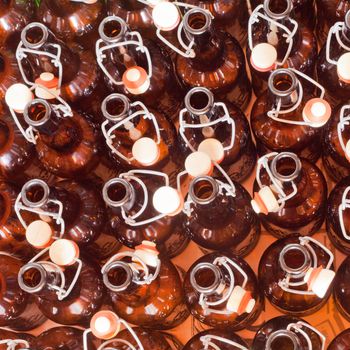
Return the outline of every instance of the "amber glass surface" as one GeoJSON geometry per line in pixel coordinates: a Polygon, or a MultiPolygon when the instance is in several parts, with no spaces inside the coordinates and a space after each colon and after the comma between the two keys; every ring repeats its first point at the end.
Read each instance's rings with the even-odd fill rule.
{"type": "MultiPolygon", "coordinates": [[[[317,128],[309,126],[288,124],[276,121],[269,117],[267,113],[276,107],[279,98],[268,89],[260,95],[254,103],[251,112],[251,126],[256,142],[258,152],[260,156],[272,152],[281,152],[286,151],[295,153],[299,156],[304,158],[315,163],[321,154],[321,148],[320,146],[323,128],[317,128]]],[[[294,111],[284,114],[280,114],[278,118],[294,121],[303,122],[303,109],[307,101],[316,96],[314,96],[304,89],[302,102],[294,111]]],[[[277,82],[279,86],[283,86],[286,90],[290,87],[290,83],[287,78],[281,79],[277,82]]],[[[283,109],[290,108],[289,107],[281,108],[283,109]]],[[[283,90],[283,88],[279,87],[278,88],[283,90]]]]}
{"type": "MultiPolygon", "coordinates": [[[[187,305],[192,315],[200,321],[209,326],[223,329],[238,330],[245,328],[256,320],[262,310],[263,299],[258,287],[257,279],[253,271],[245,261],[237,256],[226,254],[223,255],[216,252],[205,255],[196,261],[187,272],[184,283],[184,287],[187,305]],[[190,281],[190,276],[192,269],[199,263],[206,262],[213,263],[216,257],[227,256],[244,270],[248,277],[248,281],[245,288],[256,301],[255,305],[251,313],[244,313],[240,315],[234,312],[226,314],[221,314],[211,313],[207,314],[199,304],[199,298],[200,294],[194,289],[190,281]]],[[[200,276],[202,285],[210,285],[213,281],[213,276],[209,273],[204,275],[204,273],[200,276]]],[[[242,285],[243,277],[235,268],[233,270],[235,285],[242,285]]],[[[227,272],[222,266],[220,269],[223,276],[225,276],[225,281],[230,280],[227,272]]],[[[224,303],[214,308],[222,311],[226,311],[226,303],[224,303]]],[[[215,294],[208,297],[208,301],[214,301],[218,300],[218,296],[215,294]]]]}
{"type": "MultiPolygon", "coordinates": [[[[187,318],[189,313],[184,302],[184,292],[182,286],[182,280],[180,274],[175,266],[166,257],[162,257],[159,274],[155,280],[149,284],[138,285],[132,282],[124,291],[116,292],[109,290],[108,292],[110,296],[114,310],[119,316],[128,322],[143,327],[155,329],[168,329],[173,328],[179,325],[187,318]]],[[[121,270],[117,270],[109,277],[118,281],[123,278],[121,270]]]]}
{"type": "MultiPolygon", "coordinates": [[[[221,337],[229,341],[232,341],[241,345],[248,349],[248,344],[237,335],[231,331],[227,330],[215,329],[208,329],[208,330],[200,332],[194,336],[187,342],[183,348],[183,350],[203,350],[203,342],[199,339],[204,336],[212,336],[221,337]]],[[[211,339],[210,341],[217,346],[222,350],[235,350],[240,348],[234,346],[218,340],[216,339],[211,339]]]]}
{"type": "Polygon", "coordinates": [[[350,257],[347,257],[343,262],[339,268],[336,275],[334,284],[333,293],[336,305],[341,314],[348,320],[350,320],[350,296],[349,298],[350,292],[349,284],[350,276],[350,257]]]}
{"type": "MultiPolygon", "coordinates": [[[[228,101],[222,100],[216,102],[224,102],[228,110],[230,116],[233,120],[235,125],[235,130],[234,143],[232,148],[225,151],[225,155],[223,160],[220,164],[231,178],[235,181],[242,182],[249,176],[255,167],[256,157],[256,152],[255,147],[252,141],[249,124],[243,112],[237,107],[228,101]]],[[[219,140],[225,148],[230,145],[232,134],[232,127],[227,123],[219,123],[212,127],[214,132],[213,137],[219,140]]],[[[184,134],[187,139],[196,151],[199,145],[205,138],[201,128],[186,128],[184,134]]],[[[207,115],[210,121],[214,121],[223,116],[223,112],[222,108],[214,107],[207,115]]],[[[183,119],[187,124],[200,124],[200,117],[187,112],[185,112],[183,119]]],[[[192,153],[179,133],[178,137],[182,151],[186,154],[192,153]]],[[[203,98],[202,102],[200,94],[195,94],[199,106],[208,103],[203,98]]],[[[220,172],[214,172],[215,175],[220,176],[220,172]]]]}
{"type": "Polygon", "coordinates": [[[249,14],[248,13],[247,2],[240,0],[202,0],[198,1],[194,0],[185,0],[186,3],[200,7],[210,11],[214,18],[214,25],[218,28],[222,29],[230,34],[239,41],[243,48],[245,43],[247,35],[247,31],[246,29],[248,21],[249,14]]]}
{"type": "MultiPolygon", "coordinates": [[[[247,106],[251,97],[251,86],[245,68],[245,58],[244,53],[238,42],[229,34],[221,30],[217,30],[213,25],[208,30],[201,34],[195,36],[193,49],[196,56],[193,58],[188,58],[178,55],[176,59],[176,70],[179,77],[188,89],[198,86],[204,86],[212,91],[216,96],[218,100],[227,99],[229,102],[234,103],[244,111],[247,106]]],[[[201,28],[204,24],[203,14],[192,14],[190,20],[192,25],[201,28]]]]}
{"type": "MultiPolygon", "coordinates": [[[[299,318],[287,316],[280,316],[272,319],[266,322],[258,331],[253,341],[252,350],[260,350],[265,349],[268,337],[274,332],[281,330],[286,330],[289,324],[293,323],[297,323],[299,321],[306,322],[299,318]]],[[[310,348],[304,336],[299,333],[295,332],[297,339],[297,348],[295,348],[293,343],[286,337],[282,336],[273,341],[269,350],[306,350],[310,349],[310,348]]],[[[309,329],[305,327],[301,328],[311,340],[311,350],[322,350],[322,345],[320,339],[316,333],[309,329]]]]}
{"type": "MultiPolygon", "coordinates": [[[[323,163],[328,175],[335,181],[339,181],[343,178],[350,175],[350,162],[346,159],[344,150],[341,146],[339,139],[338,132],[338,126],[340,119],[340,111],[342,106],[339,106],[332,114],[331,118],[326,125],[324,133],[322,140],[322,157],[323,163]]],[[[344,125],[344,130],[341,134],[343,138],[345,144],[350,138],[350,129],[348,125],[344,125]]]]}
{"type": "MultiPolygon", "coordinates": [[[[42,289],[34,294],[36,298],[36,302],[43,314],[48,318],[57,323],[64,325],[75,325],[88,326],[90,319],[101,307],[105,297],[105,291],[98,265],[86,256],[82,258],[82,269],[78,279],[70,294],[64,300],[59,301],[55,290],[48,286],[49,282],[55,285],[60,285],[60,277],[48,274],[50,279],[45,281],[45,284],[42,289]]],[[[38,270],[30,269],[23,276],[24,284],[29,285],[36,286],[36,283],[40,278],[38,270]]],[[[76,272],[77,265],[75,264],[64,269],[65,279],[65,289],[68,288],[76,272]]]]}
{"type": "Polygon", "coordinates": [[[15,50],[19,40],[21,31],[33,18],[34,6],[34,1],[32,0],[25,1],[19,0],[5,0],[1,2],[0,9],[0,47],[4,46],[15,50]]]}
{"type": "Polygon", "coordinates": [[[195,200],[192,206],[193,210],[190,215],[184,222],[185,233],[195,242],[204,248],[210,250],[227,251],[241,256],[246,255],[255,247],[260,233],[260,223],[257,216],[250,205],[251,197],[244,187],[234,182],[236,196],[234,197],[219,193],[215,193],[211,184],[204,180],[194,184],[193,189],[196,197],[202,200],[212,196],[217,196],[211,201],[201,203],[195,200]]]}
{"type": "MultiPolygon", "coordinates": [[[[333,189],[329,196],[327,204],[326,226],[327,230],[328,236],[333,244],[341,251],[345,254],[350,254],[350,241],[344,237],[341,228],[339,218],[339,207],[342,202],[342,197],[344,192],[349,185],[350,187],[350,176],[340,181],[333,189]]],[[[347,208],[342,212],[346,234],[349,235],[350,219],[350,209],[347,208]]]]}
{"type": "Polygon", "coordinates": [[[90,4],[81,2],[75,2],[68,0],[42,0],[36,11],[37,18],[55,33],[58,38],[65,41],[72,41],[74,40],[89,48],[93,48],[98,37],[98,26],[104,15],[104,1],[98,0],[95,2],[90,4]]]}
{"type": "MultiPolygon", "coordinates": [[[[279,238],[281,238],[291,233],[297,232],[303,235],[312,235],[321,227],[326,213],[327,186],[324,176],[317,166],[304,159],[301,159],[302,168],[300,173],[295,182],[297,188],[297,192],[292,198],[287,200],[283,209],[279,212],[271,212],[267,215],[261,214],[259,216],[263,225],[268,232],[279,238]]],[[[295,170],[295,165],[290,164],[286,158],[279,161],[276,169],[282,174],[289,174],[295,170]]],[[[271,182],[265,170],[263,170],[260,177],[263,185],[269,186],[271,182]]],[[[286,195],[292,193],[292,186],[287,183],[284,187],[286,195]]],[[[256,181],[254,183],[254,191],[258,191],[259,187],[256,181]]]]}
{"type": "MultiPolygon", "coordinates": [[[[326,302],[331,293],[332,288],[329,288],[325,296],[322,299],[315,295],[301,295],[285,291],[277,283],[286,276],[286,272],[282,268],[279,262],[280,252],[287,244],[300,244],[299,235],[294,234],[279,240],[268,247],[261,258],[259,265],[258,276],[260,286],[267,298],[279,311],[297,316],[303,316],[311,314],[320,309],[326,302]]],[[[304,262],[304,257],[299,250],[295,249],[288,251],[284,259],[287,265],[297,268],[301,266],[304,262]]],[[[318,266],[326,266],[329,260],[328,254],[322,249],[316,245],[312,245],[317,257],[318,266]]],[[[300,287],[294,287],[294,289],[306,291],[308,285],[304,284],[300,287]]]]}
{"type": "MultiPolygon", "coordinates": [[[[312,77],[314,76],[315,67],[317,58],[317,42],[312,30],[307,27],[302,25],[299,23],[298,29],[293,38],[293,44],[292,49],[285,63],[281,68],[294,68],[312,77]]],[[[258,71],[252,67],[250,60],[251,52],[249,48],[247,48],[247,59],[251,72],[253,89],[257,97],[267,88],[267,82],[271,71],[263,72],[258,71]]],[[[259,24],[255,24],[252,34],[254,44],[267,42],[268,26],[268,22],[262,20],[259,24]]],[[[279,60],[283,59],[287,49],[287,44],[283,36],[285,31],[277,32],[278,40],[279,40],[276,48],[279,60]]],[[[292,31],[292,26],[286,16],[284,19],[278,20],[278,22],[286,26],[292,31]]],[[[308,15],[307,18],[314,18],[308,15]]],[[[294,19],[292,14],[290,17],[294,19]]],[[[283,1],[281,4],[285,4],[283,1]]]]}
{"type": "Polygon", "coordinates": [[[350,329],[346,329],[334,338],[330,345],[329,344],[328,350],[346,350],[350,348],[350,329]]]}
{"type": "Polygon", "coordinates": [[[41,312],[35,302],[35,298],[21,290],[17,282],[18,273],[23,263],[18,259],[8,255],[0,254],[0,327],[9,327],[14,330],[24,331],[34,329],[43,323],[46,319],[41,312]]]}
{"type": "MultiPolygon", "coordinates": [[[[19,191],[16,185],[7,181],[0,180],[0,251],[12,254],[17,257],[26,261],[34,255],[34,252],[32,248],[27,242],[25,236],[25,230],[24,228],[18,219],[14,209],[14,204],[17,198],[19,191]]],[[[33,220],[33,215],[28,212],[21,212],[23,219],[28,223],[33,220]]]]}
{"type": "MultiPolygon", "coordinates": [[[[4,329],[0,329],[0,341],[8,339],[13,340],[24,340],[28,342],[30,346],[34,346],[34,336],[33,336],[29,334],[21,333],[17,333],[4,329]]],[[[16,350],[25,349],[29,350],[27,347],[22,344],[19,344],[16,346],[16,350]]],[[[3,344],[4,345],[0,345],[0,350],[7,350],[9,349],[7,345],[3,344]]]]}
{"type": "Polygon", "coordinates": [[[40,334],[37,338],[34,345],[33,350],[63,350],[67,349],[72,350],[96,350],[95,346],[90,343],[86,349],[83,346],[83,331],[79,329],[71,327],[54,327],[40,334]]]}
{"type": "MultiPolygon", "coordinates": [[[[186,247],[188,243],[188,239],[185,234],[183,227],[183,222],[184,218],[182,213],[175,216],[166,216],[151,223],[139,226],[133,226],[126,224],[122,216],[120,207],[107,207],[109,231],[114,233],[121,243],[131,248],[141,244],[143,240],[149,240],[156,243],[159,251],[166,252],[170,258],[180,254],[186,247]]],[[[133,180],[131,183],[135,190],[135,201],[131,208],[126,212],[128,216],[132,216],[141,209],[144,201],[144,193],[140,185],[133,180]]],[[[152,198],[153,194],[159,187],[165,184],[160,178],[152,176],[153,177],[147,180],[147,176],[141,176],[142,180],[145,184],[147,188],[149,198],[152,198]]],[[[154,209],[152,203],[148,202],[145,212],[136,220],[140,221],[151,218],[159,214],[154,209]]],[[[111,195],[115,200],[119,200],[125,196],[125,189],[117,186],[110,187],[111,195]]]]}
{"type": "Polygon", "coordinates": [[[94,125],[81,115],[73,110],[73,117],[64,118],[57,120],[56,129],[50,132],[46,132],[38,127],[39,131],[36,146],[38,157],[46,169],[51,172],[60,177],[67,178],[79,178],[90,173],[97,165],[99,160],[100,135],[98,133],[97,129],[94,125]]]}

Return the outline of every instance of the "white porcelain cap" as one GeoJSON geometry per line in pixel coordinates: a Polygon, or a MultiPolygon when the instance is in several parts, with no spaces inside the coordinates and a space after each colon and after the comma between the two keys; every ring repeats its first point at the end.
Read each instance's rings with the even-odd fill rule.
{"type": "Polygon", "coordinates": [[[226,306],[229,311],[236,313],[240,315],[244,313],[251,313],[254,308],[256,302],[255,301],[252,297],[250,292],[248,292],[240,286],[235,286],[230,297],[229,298],[226,306]]]}
{"type": "Polygon", "coordinates": [[[120,329],[120,324],[119,317],[113,312],[108,310],[104,310],[96,313],[92,318],[90,322],[90,327],[91,331],[96,338],[105,340],[113,338],[119,333],[120,329]]]}
{"type": "Polygon", "coordinates": [[[18,113],[23,113],[24,110],[27,104],[33,100],[33,95],[31,91],[27,86],[23,84],[18,83],[11,86],[10,86],[6,92],[5,96],[5,100],[8,106],[18,113]]]}
{"type": "Polygon", "coordinates": [[[135,247],[135,255],[138,257],[148,265],[153,267],[157,267],[159,261],[158,257],[159,253],[154,242],[148,241],[142,241],[141,245],[135,247]]]}
{"type": "Polygon", "coordinates": [[[169,186],[162,186],[156,190],[153,196],[153,206],[155,210],[162,214],[169,215],[175,215],[181,211],[183,203],[182,197],[179,192],[175,189],[169,186]]]}
{"type": "Polygon", "coordinates": [[[338,58],[337,68],[337,72],[339,79],[347,83],[350,83],[350,52],[348,52],[340,56],[339,60],[338,58]]]}
{"type": "Polygon", "coordinates": [[[203,140],[198,147],[198,151],[206,153],[210,158],[213,161],[219,163],[224,159],[225,152],[222,143],[218,140],[214,138],[208,138],[204,140],[203,140]]]}
{"type": "Polygon", "coordinates": [[[179,11],[175,5],[171,2],[167,1],[161,1],[153,7],[152,15],[154,23],[160,30],[166,31],[170,31],[177,27],[180,21],[180,15],[179,11]]]}
{"type": "Polygon", "coordinates": [[[75,260],[79,257],[79,249],[78,245],[74,242],[70,240],[64,239],[60,239],[53,242],[49,250],[49,254],[51,261],[60,266],[65,266],[74,264],[75,260]]]}
{"type": "Polygon", "coordinates": [[[200,176],[205,175],[209,175],[212,173],[213,169],[213,165],[211,159],[207,153],[197,151],[192,153],[188,155],[185,161],[185,168],[189,175],[192,177],[200,176]]]}
{"type": "Polygon", "coordinates": [[[332,112],[330,104],[326,100],[319,98],[313,98],[306,103],[303,109],[303,118],[305,122],[312,123],[312,127],[321,127],[326,124],[330,117],[332,112]]]}
{"type": "Polygon", "coordinates": [[[41,249],[46,247],[50,245],[52,241],[53,236],[53,232],[51,226],[46,222],[42,220],[38,220],[31,222],[28,226],[26,232],[26,239],[30,245],[31,244],[34,248],[41,249]]]}
{"type": "Polygon", "coordinates": [[[49,92],[38,85],[35,89],[35,95],[39,98],[51,100],[49,99],[53,99],[60,94],[60,89],[58,89],[58,87],[59,79],[49,72],[43,72],[45,73],[41,73],[39,78],[35,80],[35,83],[42,86],[46,87],[50,92],[49,92]]]}
{"type": "Polygon", "coordinates": [[[150,85],[150,80],[145,69],[139,66],[135,66],[127,69],[124,73],[122,79],[126,89],[131,93],[135,95],[138,95],[143,93],[146,92],[150,85]]]}
{"type": "Polygon", "coordinates": [[[260,43],[255,46],[252,51],[250,61],[253,67],[257,70],[262,72],[266,72],[274,69],[275,68],[275,64],[277,60],[277,52],[276,48],[272,45],[268,43],[260,43]]]}
{"type": "Polygon", "coordinates": [[[251,202],[252,207],[253,209],[257,214],[262,213],[266,215],[270,212],[277,212],[279,209],[279,205],[277,200],[275,196],[270,187],[266,186],[263,186],[259,191],[254,193],[254,198],[251,202]]]}
{"type": "Polygon", "coordinates": [[[304,282],[308,283],[308,289],[313,291],[319,298],[323,298],[327,292],[335,276],[335,272],[333,270],[325,269],[321,266],[317,268],[310,268],[307,272],[304,277],[304,282]]]}
{"type": "Polygon", "coordinates": [[[148,166],[153,164],[158,160],[159,156],[159,148],[157,144],[153,139],[147,137],[143,137],[139,139],[133,144],[132,150],[132,154],[135,159],[141,164],[148,166]]]}

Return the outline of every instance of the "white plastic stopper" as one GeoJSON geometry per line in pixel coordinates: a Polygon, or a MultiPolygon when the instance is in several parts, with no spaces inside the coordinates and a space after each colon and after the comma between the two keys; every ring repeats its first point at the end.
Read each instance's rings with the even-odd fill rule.
{"type": "Polygon", "coordinates": [[[203,152],[194,152],[192,153],[188,156],[187,157],[185,161],[185,168],[189,175],[193,177],[195,177],[205,175],[209,175],[212,173],[213,167],[212,162],[208,154],[203,152]]]}
{"type": "Polygon", "coordinates": [[[306,103],[303,109],[303,118],[305,122],[310,122],[312,127],[321,127],[326,124],[329,119],[331,115],[331,107],[327,101],[323,99],[319,98],[313,98],[306,103]]]}
{"type": "Polygon", "coordinates": [[[154,242],[148,241],[143,241],[141,245],[137,246],[135,249],[135,255],[143,261],[148,265],[152,267],[157,267],[159,261],[158,257],[159,253],[154,242]]]}
{"type": "Polygon", "coordinates": [[[170,31],[177,27],[180,21],[180,14],[176,6],[171,2],[165,1],[161,1],[153,7],[152,15],[154,23],[160,30],[166,31],[170,31]]]}
{"type": "Polygon", "coordinates": [[[26,232],[26,240],[27,240],[29,244],[36,248],[41,249],[48,246],[51,242],[53,237],[53,233],[51,228],[49,224],[46,222],[41,220],[37,220],[32,222],[28,225],[26,232]]]}
{"type": "Polygon", "coordinates": [[[339,60],[338,58],[337,69],[337,73],[340,80],[342,80],[347,83],[350,83],[350,52],[348,52],[340,56],[339,60]]]}
{"type": "Polygon", "coordinates": [[[212,161],[219,163],[224,159],[224,149],[222,143],[218,140],[214,138],[207,138],[201,142],[198,148],[198,151],[205,153],[209,156],[212,161]]]}
{"type": "Polygon", "coordinates": [[[94,336],[100,339],[110,339],[114,337],[119,333],[120,329],[120,322],[118,316],[113,312],[108,310],[104,310],[96,313],[92,318],[90,322],[90,329],[94,336]]]}
{"type": "Polygon", "coordinates": [[[27,86],[23,84],[18,83],[11,86],[10,86],[6,92],[5,96],[5,100],[8,106],[18,113],[23,113],[24,110],[27,104],[33,100],[33,95],[31,91],[27,86]]]}
{"type": "Polygon", "coordinates": [[[156,190],[153,196],[153,206],[155,210],[162,214],[171,215],[175,215],[181,209],[182,205],[182,201],[180,193],[175,189],[169,186],[162,186],[156,190]]]}
{"type": "Polygon", "coordinates": [[[305,281],[308,285],[310,291],[311,289],[319,298],[323,298],[327,292],[335,276],[335,272],[333,270],[325,269],[321,267],[317,267],[319,268],[310,268],[307,272],[304,277],[304,283],[305,281]]]}
{"type": "Polygon", "coordinates": [[[132,151],[133,157],[141,164],[145,165],[146,166],[154,164],[158,159],[159,157],[159,148],[157,144],[153,139],[147,137],[143,137],[139,139],[133,144],[132,151]]]}
{"type": "Polygon", "coordinates": [[[49,250],[49,254],[51,261],[60,266],[72,265],[79,256],[79,249],[76,243],[70,240],[64,239],[60,239],[53,242],[49,250]]]}
{"type": "Polygon", "coordinates": [[[139,66],[133,66],[135,67],[128,68],[124,73],[122,79],[126,89],[131,93],[135,95],[138,95],[143,93],[146,92],[150,85],[150,78],[149,80],[146,70],[139,66]]]}
{"type": "Polygon", "coordinates": [[[253,67],[257,70],[262,72],[266,72],[274,69],[277,58],[277,52],[276,48],[272,45],[268,43],[260,43],[255,46],[252,51],[250,60],[253,67]]]}
{"type": "Polygon", "coordinates": [[[279,205],[277,200],[273,192],[269,186],[263,186],[259,191],[254,193],[254,198],[251,202],[252,207],[253,209],[257,214],[262,213],[266,215],[270,212],[277,212],[279,209],[279,205]]]}
{"type": "Polygon", "coordinates": [[[228,300],[226,307],[229,311],[236,313],[240,315],[244,313],[251,313],[255,305],[255,301],[251,296],[250,292],[248,292],[240,286],[235,286],[228,300]]]}

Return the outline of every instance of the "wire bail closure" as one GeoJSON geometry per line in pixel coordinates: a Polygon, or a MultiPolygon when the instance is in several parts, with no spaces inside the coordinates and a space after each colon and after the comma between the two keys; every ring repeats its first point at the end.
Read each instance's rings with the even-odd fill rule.
{"type": "MultiPolygon", "coordinates": [[[[28,342],[24,340],[20,339],[3,339],[5,340],[0,340],[0,345],[7,345],[7,350],[17,350],[20,349],[16,346],[24,346],[23,350],[30,350],[29,348],[30,346],[28,342]]],[[[21,348],[22,350],[22,347],[21,348]]]]}
{"type": "Polygon", "coordinates": [[[350,138],[345,144],[342,133],[345,129],[350,123],[350,105],[343,105],[340,111],[340,119],[337,126],[338,137],[340,145],[344,152],[346,158],[350,163],[350,138]]]}
{"type": "Polygon", "coordinates": [[[344,218],[344,212],[345,210],[350,208],[350,200],[348,197],[348,195],[350,191],[350,186],[348,186],[344,191],[342,196],[342,200],[338,208],[339,222],[342,234],[345,239],[349,241],[350,240],[350,236],[348,235],[345,227],[344,218]]]}
{"type": "Polygon", "coordinates": [[[213,347],[213,350],[221,350],[219,346],[215,344],[212,340],[216,340],[234,347],[240,350],[249,350],[249,349],[242,345],[236,342],[219,336],[208,334],[200,337],[200,341],[202,342],[204,350],[208,350],[213,347]]]}
{"type": "Polygon", "coordinates": [[[278,281],[278,285],[283,291],[294,294],[301,295],[315,295],[321,298],[323,298],[335,276],[335,272],[331,268],[334,260],[334,256],[332,252],[318,241],[310,237],[299,237],[299,244],[290,244],[284,247],[279,256],[279,263],[281,267],[286,273],[285,277],[278,281]],[[304,262],[302,266],[298,268],[289,268],[284,259],[286,253],[291,250],[297,250],[303,254],[304,258],[304,262]],[[329,257],[328,264],[324,267],[318,264],[317,254],[311,244],[315,245],[322,249],[329,257]],[[306,291],[297,289],[299,287],[306,286],[308,287],[306,291]]]}
{"type": "Polygon", "coordinates": [[[120,52],[124,54],[125,48],[127,46],[135,46],[137,51],[139,51],[144,54],[147,60],[148,68],[147,78],[150,80],[152,76],[152,63],[149,51],[147,47],[143,44],[143,40],[139,32],[134,31],[130,31],[127,25],[124,20],[119,17],[115,16],[108,16],[100,23],[99,29],[100,39],[97,40],[96,45],[96,52],[97,62],[100,67],[104,73],[112,83],[119,86],[124,84],[123,80],[118,81],[110,74],[104,63],[104,61],[107,57],[108,50],[119,49],[120,52]],[[121,28],[120,34],[114,38],[107,38],[104,34],[103,29],[105,24],[112,21],[118,22],[121,28]]]}

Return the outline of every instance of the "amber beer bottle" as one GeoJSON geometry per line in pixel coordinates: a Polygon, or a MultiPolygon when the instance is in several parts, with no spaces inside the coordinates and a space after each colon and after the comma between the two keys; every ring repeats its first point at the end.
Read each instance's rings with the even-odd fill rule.
{"type": "Polygon", "coordinates": [[[263,350],[261,349],[272,350],[325,350],[326,338],[319,330],[300,318],[288,316],[279,316],[265,322],[258,331],[255,336],[251,350],[263,350]]]}
{"type": "Polygon", "coordinates": [[[105,13],[104,1],[96,0],[91,1],[79,0],[42,0],[37,8],[36,13],[37,18],[44,24],[60,39],[65,42],[75,41],[87,47],[92,49],[98,37],[98,26],[105,13]]]}
{"type": "Polygon", "coordinates": [[[17,350],[26,349],[28,350],[33,349],[35,337],[29,334],[23,333],[16,333],[6,329],[1,329],[0,327],[0,350],[9,350],[13,349],[17,350]]]}
{"type": "Polygon", "coordinates": [[[295,153],[300,157],[304,158],[314,163],[321,155],[321,149],[320,145],[324,127],[331,115],[331,108],[327,101],[323,98],[325,93],[324,89],[315,81],[301,73],[293,69],[277,69],[270,74],[268,81],[268,89],[259,96],[252,107],[251,116],[251,122],[252,130],[256,140],[258,152],[260,156],[272,152],[281,152],[286,151],[295,153]],[[310,82],[321,90],[319,97],[305,90],[305,84],[310,82]]]}
{"type": "Polygon", "coordinates": [[[107,224],[110,232],[114,233],[121,243],[131,248],[134,248],[142,243],[143,240],[149,240],[155,242],[158,248],[165,252],[170,258],[179,255],[186,247],[189,241],[184,232],[183,223],[184,218],[181,212],[182,206],[182,199],[177,191],[169,186],[169,182],[164,187],[162,177],[167,178],[166,174],[158,172],[150,171],[143,174],[144,170],[132,170],[106,182],[103,189],[103,197],[107,207],[108,222],[107,224]]]}
{"type": "Polygon", "coordinates": [[[159,256],[159,253],[154,243],[149,241],[143,241],[141,245],[136,247],[132,252],[122,252],[109,259],[102,269],[103,280],[111,300],[114,311],[123,319],[130,323],[142,327],[156,329],[169,329],[181,324],[188,316],[188,311],[184,302],[185,295],[182,286],[182,281],[181,276],[177,269],[165,255],[159,256]]]}
{"type": "Polygon", "coordinates": [[[170,119],[177,119],[184,93],[174,73],[172,63],[170,58],[165,51],[152,40],[143,39],[139,32],[132,32],[122,18],[114,16],[104,18],[99,27],[99,32],[100,38],[96,43],[96,49],[97,61],[106,77],[106,82],[110,87],[112,91],[116,91],[125,95],[134,101],[141,101],[148,107],[154,108],[170,119]]]}
{"type": "Polygon", "coordinates": [[[350,329],[346,329],[335,337],[330,344],[328,348],[328,350],[335,350],[344,349],[344,350],[350,347],[350,329]]]}
{"type": "Polygon", "coordinates": [[[136,327],[132,327],[124,320],[118,317],[114,312],[108,310],[104,310],[96,313],[91,320],[89,329],[85,330],[84,335],[84,350],[89,350],[88,346],[92,341],[92,336],[100,340],[100,350],[117,350],[123,343],[123,348],[128,349],[161,350],[165,350],[178,349],[182,346],[176,338],[172,336],[171,339],[168,334],[157,331],[136,327]],[[181,346],[178,348],[173,348],[175,344],[181,346]]]}
{"type": "Polygon", "coordinates": [[[253,271],[247,263],[241,258],[234,255],[222,254],[216,252],[204,256],[197,260],[190,268],[186,275],[184,285],[185,296],[187,305],[192,315],[200,321],[209,326],[224,329],[239,330],[245,328],[254,322],[257,318],[262,310],[262,296],[259,290],[256,277],[253,271]]]}
{"type": "Polygon", "coordinates": [[[121,165],[125,169],[152,169],[164,172],[174,179],[184,159],[178,149],[178,145],[175,126],[166,116],[156,110],[147,108],[142,102],[138,101],[132,103],[125,95],[119,94],[110,94],[103,102],[101,107],[105,120],[102,124],[101,128],[111,155],[116,162],[117,166],[121,165]]]}
{"type": "Polygon", "coordinates": [[[311,235],[318,231],[322,224],[325,216],[326,210],[327,187],[325,179],[322,173],[317,166],[304,159],[300,159],[295,153],[285,152],[278,153],[274,152],[262,157],[258,160],[257,174],[254,186],[254,198],[252,202],[253,209],[258,213],[261,221],[266,230],[275,236],[281,238],[291,233],[297,232],[303,235],[311,235]]]}
{"type": "MultiPolygon", "coordinates": [[[[256,159],[256,151],[251,137],[249,124],[244,114],[238,107],[227,101],[215,101],[215,97],[211,91],[204,87],[194,87],[186,95],[184,100],[185,108],[180,112],[178,137],[181,148],[185,154],[196,151],[203,151],[209,154],[212,160],[219,163],[225,171],[234,181],[241,182],[245,180],[251,173],[255,167],[256,159]]],[[[216,171],[213,175],[218,175],[216,171]]]]}
{"type": "Polygon", "coordinates": [[[322,156],[323,164],[328,174],[333,181],[338,181],[350,175],[350,126],[349,128],[350,120],[350,105],[342,105],[340,104],[331,117],[325,128],[322,140],[322,156]]]}
{"type": "Polygon", "coordinates": [[[328,101],[334,106],[336,106],[341,103],[347,103],[349,99],[350,89],[350,8],[345,16],[344,21],[338,22],[331,27],[328,34],[327,41],[323,46],[319,54],[317,65],[317,70],[319,81],[326,88],[328,101]]]}
{"type": "Polygon", "coordinates": [[[253,88],[256,96],[259,96],[267,87],[268,78],[271,72],[276,68],[280,67],[296,69],[313,78],[317,55],[317,42],[312,30],[295,21],[291,12],[293,7],[292,0],[288,0],[280,3],[277,1],[265,0],[264,3],[255,8],[249,20],[248,27],[248,47],[247,54],[249,66],[251,70],[253,88]]]}
{"type": "Polygon", "coordinates": [[[32,259],[21,268],[18,274],[18,282],[22,290],[35,296],[35,301],[44,315],[55,322],[64,325],[87,325],[94,313],[100,309],[105,297],[105,291],[101,276],[98,270],[98,266],[91,258],[85,257],[79,257],[79,249],[77,244],[72,241],[65,239],[58,239],[45,249],[40,252],[32,259]]]}
{"type": "Polygon", "coordinates": [[[21,289],[17,282],[17,278],[20,270],[23,264],[20,260],[12,256],[6,252],[1,252],[0,257],[0,270],[1,286],[0,305],[1,309],[0,322],[0,327],[7,327],[17,331],[25,331],[33,329],[41,325],[46,319],[35,303],[35,298],[21,289]]]}
{"type": "Polygon", "coordinates": [[[232,331],[215,328],[202,331],[195,335],[187,342],[183,348],[183,350],[208,350],[212,348],[218,348],[222,350],[248,350],[249,348],[246,342],[238,335],[232,332],[232,331]]]}
{"type": "Polygon", "coordinates": [[[259,237],[260,231],[260,223],[250,204],[251,198],[249,194],[242,186],[235,182],[231,186],[210,176],[197,176],[190,182],[188,195],[184,205],[187,216],[184,222],[184,229],[187,235],[195,242],[206,250],[215,250],[229,252],[240,256],[247,255],[255,246],[259,237]]]}
{"type": "Polygon", "coordinates": [[[335,274],[333,263],[334,257],[331,251],[315,239],[294,234],[278,240],[268,247],[261,258],[259,265],[259,273],[258,278],[261,287],[269,301],[279,310],[292,315],[303,316],[314,313],[326,303],[332,291],[332,284],[335,274]]]}

